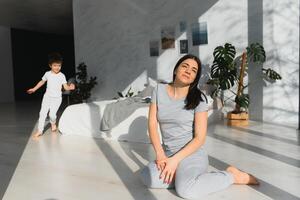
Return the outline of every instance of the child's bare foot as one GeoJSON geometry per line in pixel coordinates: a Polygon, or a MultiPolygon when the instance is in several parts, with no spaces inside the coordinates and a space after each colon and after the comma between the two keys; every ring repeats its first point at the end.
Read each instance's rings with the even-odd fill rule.
{"type": "Polygon", "coordinates": [[[52,124],[51,122],[51,130],[52,132],[56,132],[57,131],[57,127],[56,124],[52,124]]]}
{"type": "Polygon", "coordinates": [[[250,174],[243,172],[235,167],[231,166],[227,168],[226,171],[232,174],[234,178],[234,184],[243,184],[254,185],[258,185],[259,183],[255,177],[250,174]]]}
{"type": "Polygon", "coordinates": [[[37,131],[33,136],[33,138],[37,138],[43,134],[39,131],[37,131]]]}

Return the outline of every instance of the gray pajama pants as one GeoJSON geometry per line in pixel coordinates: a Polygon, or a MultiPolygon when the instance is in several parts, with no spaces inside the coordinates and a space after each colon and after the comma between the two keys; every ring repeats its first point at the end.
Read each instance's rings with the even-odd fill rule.
{"type": "Polygon", "coordinates": [[[59,108],[62,101],[62,97],[50,97],[45,94],[42,101],[40,113],[39,112],[38,128],[39,132],[43,133],[46,118],[49,111],[50,122],[53,124],[56,123],[56,114],[59,108]]]}
{"type": "Polygon", "coordinates": [[[163,179],[159,179],[160,171],[158,171],[155,162],[150,162],[141,172],[141,180],[147,187],[152,188],[175,188],[178,195],[183,198],[190,199],[194,199],[202,197],[210,193],[218,191],[224,189],[233,184],[233,176],[229,173],[225,171],[211,172],[207,172],[208,164],[208,157],[206,153],[203,149],[196,150],[196,152],[182,160],[177,167],[175,180],[170,184],[163,183],[163,179]]]}

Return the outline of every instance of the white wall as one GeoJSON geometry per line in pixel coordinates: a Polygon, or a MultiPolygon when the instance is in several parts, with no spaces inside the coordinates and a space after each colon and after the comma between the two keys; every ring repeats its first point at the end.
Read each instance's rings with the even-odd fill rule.
{"type": "Polygon", "coordinates": [[[298,126],[299,90],[299,1],[292,0],[278,1],[266,0],[263,5],[264,13],[263,29],[264,35],[264,44],[267,54],[268,60],[264,67],[271,67],[277,71],[282,75],[282,80],[274,84],[268,84],[268,87],[264,87],[263,94],[264,97],[263,102],[263,119],[268,122],[289,125],[296,127],[298,126]]]}
{"type": "MultiPolygon", "coordinates": [[[[268,87],[259,87],[258,82],[254,82],[249,90],[253,101],[251,103],[253,119],[262,120],[269,122],[294,124],[298,121],[299,55],[299,2],[291,0],[284,2],[274,2],[270,0],[263,1],[263,5],[257,1],[257,5],[263,7],[258,9],[262,16],[256,18],[255,3],[251,4],[250,17],[248,16],[248,10],[249,0],[234,1],[226,0],[219,1],[191,0],[187,1],[175,0],[171,1],[165,0],[153,0],[149,1],[133,0],[115,0],[107,1],[87,0],[83,1],[73,0],[75,49],[76,63],[86,62],[90,75],[96,75],[100,82],[93,92],[93,99],[108,99],[117,96],[117,91],[126,91],[130,86],[134,86],[135,91],[141,90],[148,76],[158,79],[170,80],[172,76],[172,70],[179,57],[179,40],[189,38],[189,52],[198,55],[202,61],[205,75],[209,70],[207,66],[212,64],[212,55],[214,48],[227,42],[233,43],[239,54],[251,42],[258,40],[262,42],[266,49],[268,58],[266,66],[271,65],[282,74],[283,80],[268,87]],[[176,26],[176,49],[160,50],[160,57],[149,57],[149,40],[161,40],[161,29],[166,26],[176,26]],[[208,29],[208,45],[198,46],[192,46],[191,23],[207,21],[208,29]],[[181,34],[179,30],[180,21],[187,21],[187,32],[181,34]],[[264,19],[257,28],[254,20],[260,20],[264,19]],[[247,22],[251,16],[251,23],[247,22]]],[[[251,77],[260,76],[260,70],[250,68],[251,77]]]]}
{"type": "Polygon", "coordinates": [[[194,0],[186,1],[168,1],[154,0],[150,1],[126,0],[99,1],[95,0],[85,0],[87,1],[74,0],[73,5],[76,63],[84,62],[88,65],[90,74],[96,75],[102,81],[93,92],[94,98],[105,99],[116,96],[117,91],[126,91],[133,81],[140,82],[135,85],[141,86],[135,90],[141,90],[143,86],[142,82],[146,82],[148,76],[159,79],[170,80],[172,76],[172,71],[177,59],[183,55],[179,55],[179,39],[189,38],[189,52],[200,56],[205,67],[212,62],[212,53],[214,48],[218,45],[223,45],[226,41],[230,41],[239,49],[247,45],[247,15],[246,0],[242,0],[238,5],[229,0],[217,1],[194,0]],[[149,57],[149,41],[155,39],[160,40],[161,36],[161,28],[167,26],[174,26],[176,29],[176,49],[160,50],[160,57],[149,57]],[[208,25],[208,45],[198,46],[192,46],[191,23],[206,21],[208,25]],[[179,25],[180,21],[187,21],[187,33],[180,34],[179,25]]]}
{"type": "Polygon", "coordinates": [[[0,96],[0,103],[3,102],[13,102],[14,100],[14,92],[13,71],[12,60],[11,41],[10,28],[0,26],[0,60],[1,58],[0,67],[1,71],[0,86],[1,95],[0,96]]]}

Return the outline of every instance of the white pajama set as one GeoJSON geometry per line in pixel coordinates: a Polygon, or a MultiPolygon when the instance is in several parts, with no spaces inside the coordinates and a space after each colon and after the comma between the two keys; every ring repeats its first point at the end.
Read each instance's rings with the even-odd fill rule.
{"type": "MultiPolygon", "coordinates": [[[[171,188],[175,187],[176,192],[180,197],[188,199],[195,199],[200,198],[210,193],[224,189],[233,184],[234,180],[232,175],[225,171],[207,172],[208,164],[208,157],[203,146],[192,154],[183,159],[179,164],[176,170],[175,178],[171,184],[164,183],[162,179],[159,179],[160,173],[157,168],[155,162],[151,161],[145,168],[141,170],[141,180],[148,188],[171,188]]],[[[185,100],[184,98],[176,100],[170,97],[167,92],[167,84],[159,84],[154,90],[152,96],[151,101],[157,105],[157,117],[160,127],[162,136],[163,146],[166,155],[169,157],[177,153],[193,139],[194,127],[194,116],[196,112],[207,112],[208,108],[207,103],[201,101],[195,109],[191,110],[187,110],[184,108],[185,104],[185,100]]]]}
{"type": "Polygon", "coordinates": [[[47,86],[45,94],[44,94],[39,115],[38,127],[38,131],[42,133],[44,129],[45,122],[48,112],[49,112],[50,121],[52,124],[56,123],[56,114],[59,108],[62,101],[62,85],[66,83],[67,83],[66,79],[64,74],[60,72],[58,73],[57,74],[51,71],[47,71],[42,78],[43,81],[47,81],[47,86]]]}

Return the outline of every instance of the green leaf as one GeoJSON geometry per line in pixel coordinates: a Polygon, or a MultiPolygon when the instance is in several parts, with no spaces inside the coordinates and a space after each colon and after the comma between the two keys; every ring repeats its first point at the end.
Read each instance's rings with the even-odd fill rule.
{"type": "Polygon", "coordinates": [[[218,78],[211,78],[213,79],[209,79],[207,82],[207,84],[217,87],[218,87],[220,82],[218,78]]]}
{"type": "Polygon", "coordinates": [[[270,68],[266,69],[262,69],[264,76],[268,77],[267,78],[266,80],[268,81],[272,80],[271,81],[281,80],[282,78],[276,71],[270,68]]]}
{"type": "Polygon", "coordinates": [[[226,65],[226,66],[232,63],[236,54],[236,51],[234,46],[228,43],[227,43],[223,46],[225,47],[221,46],[216,47],[213,53],[214,59],[214,60],[218,62],[219,64],[226,65]]]}
{"type": "Polygon", "coordinates": [[[220,95],[220,90],[219,89],[215,89],[212,93],[211,96],[213,98],[221,96],[220,95]]]}
{"type": "Polygon", "coordinates": [[[258,62],[261,63],[265,62],[266,58],[266,56],[265,51],[263,46],[258,43],[251,43],[253,44],[249,44],[251,45],[245,49],[247,49],[247,57],[250,61],[254,62],[258,62]]]}
{"type": "Polygon", "coordinates": [[[235,101],[237,105],[239,105],[240,108],[248,109],[250,101],[249,96],[248,94],[243,94],[239,96],[236,96],[235,101]]]}
{"type": "Polygon", "coordinates": [[[215,48],[213,55],[214,55],[214,59],[213,64],[211,68],[211,79],[212,79],[209,83],[215,86],[219,89],[224,90],[226,90],[234,86],[235,82],[237,78],[237,68],[234,62],[234,59],[236,54],[235,47],[228,43],[227,43],[223,46],[219,46],[215,48]]]}
{"type": "Polygon", "coordinates": [[[75,74],[76,87],[74,91],[71,94],[71,99],[75,100],[73,101],[77,103],[83,102],[81,101],[84,100],[88,99],[91,95],[91,91],[93,87],[97,84],[96,77],[90,77],[90,79],[88,81],[87,67],[84,63],[80,63],[77,67],[77,70],[75,74]]]}

